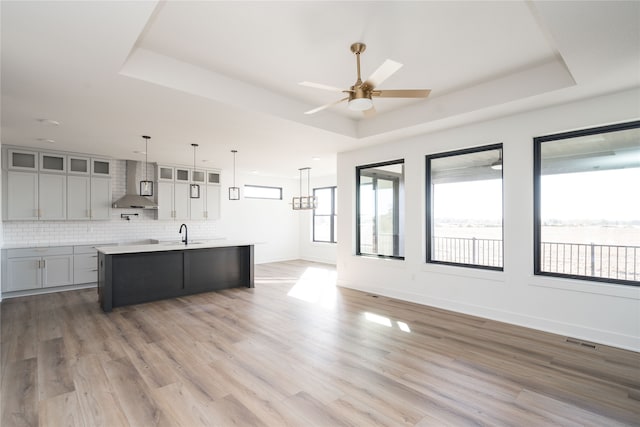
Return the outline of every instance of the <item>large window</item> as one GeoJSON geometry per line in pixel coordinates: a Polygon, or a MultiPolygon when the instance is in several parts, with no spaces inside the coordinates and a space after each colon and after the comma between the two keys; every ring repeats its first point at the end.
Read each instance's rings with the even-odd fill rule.
{"type": "Polygon", "coordinates": [[[313,242],[319,242],[336,243],[336,239],[337,235],[336,231],[337,221],[336,223],[337,208],[336,187],[314,188],[313,194],[317,201],[317,205],[313,212],[313,242]]]}
{"type": "Polygon", "coordinates": [[[357,194],[356,219],[357,223],[356,234],[356,250],[358,255],[368,255],[404,259],[404,160],[388,162],[356,167],[356,182],[357,194]]]}
{"type": "Polygon", "coordinates": [[[503,235],[502,220],[503,216],[502,185],[502,144],[493,145],[426,156],[427,200],[427,262],[501,270],[503,266],[503,235]]]}
{"type": "Polygon", "coordinates": [[[534,138],[534,183],[535,205],[534,226],[535,248],[534,270],[536,274],[636,285],[640,285],[640,121],[608,126],[534,138]]]}

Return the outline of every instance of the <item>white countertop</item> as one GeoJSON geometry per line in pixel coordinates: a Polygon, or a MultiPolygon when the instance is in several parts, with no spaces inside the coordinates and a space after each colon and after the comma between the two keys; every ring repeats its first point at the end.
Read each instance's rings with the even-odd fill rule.
{"type": "Polygon", "coordinates": [[[31,244],[17,243],[3,244],[1,249],[18,249],[41,248],[65,247],[82,246],[95,246],[97,247],[103,245],[116,245],[119,243],[112,242],[67,242],[55,243],[31,244]]]}
{"type": "Polygon", "coordinates": [[[130,245],[111,246],[103,247],[97,247],[97,250],[101,253],[108,255],[134,253],[168,251],[198,249],[211,248],[226,247],[245,246],[254,245],[254,242],[243,241],[221,240],[201,241],[195,240],[187,245],[183,243],[170,242],[154,244],[130,245]]]}

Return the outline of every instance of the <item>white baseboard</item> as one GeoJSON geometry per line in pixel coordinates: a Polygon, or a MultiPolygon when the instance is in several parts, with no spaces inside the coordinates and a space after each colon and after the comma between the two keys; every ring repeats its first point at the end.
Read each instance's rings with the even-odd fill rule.
{"type": "Polygon", "coordinates": [[[569,337],[590,341],[601,344],[633,351],[640,352],[640,337],[616,333],[611,331],[588,328],[583,326],[511,312],[480,306],[465,304],[455,301],[395,290],[391,291],[385,288],[370,287],[364,288],[339,280],[337,285],[343,287],[415,303],[479,317],[569,337]]]}
{"type": "Polygon", "coordinates": [[[96,288],[98,283],[92,283],[55,287],[45,288],[41,288],[28,290],[8,292],[3,292],[1,296],[0,295],[0,300],[20,297],[45,294],[59,292],[91,288],[96,288]]]}

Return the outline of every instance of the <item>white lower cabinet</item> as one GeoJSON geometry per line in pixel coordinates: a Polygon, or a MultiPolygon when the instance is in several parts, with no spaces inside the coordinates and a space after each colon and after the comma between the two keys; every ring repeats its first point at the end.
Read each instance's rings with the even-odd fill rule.
{"type": "Polygon", "coordinates": [[[3,280],[3,291],[7,292],[40,288],[42,287],[41,265],[42,265],[41,257],[26,257],[22,258],[8,258],[6,265],[6,280],[3,280]]]}
{"type": "Polygon", "coordinates": [[[97,251],[95,245],[80,245],[78,246],[74,246],[73,250],[74,256],[74,284],[83,284],[97,282],[98,267],[97,264],[97,251]]]}
{"type": "Polygon", "coordinates": [[[2,250],[2,292],[9,292],[35,290],[45,288],[72,285],[83,285],[97,282],[98,269],[97,264],[97,246],[112,246],[116,243],[86,245],[9,249],[2,250]]]}
{"type": "Polygon", "coordinates": [[[3,291],[7,292],[52,287],[69,285],[73,283],[73,247],[63,247],[34,248],[20,249],[9,249],[5,251],[3,258],[6,258],[3,281],[3,291]]]}

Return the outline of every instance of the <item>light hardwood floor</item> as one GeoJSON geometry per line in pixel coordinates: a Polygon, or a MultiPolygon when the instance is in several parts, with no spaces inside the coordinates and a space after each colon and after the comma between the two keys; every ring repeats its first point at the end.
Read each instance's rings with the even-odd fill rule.
{"type": "Polygon", "coordinates": [[[640,425],[640,354],[599,345],[595,349],[565,342],[564,337],[354,291],[332,287],[335,271],[331,266],[299,261],[256,265],[256,289],[241,288],[122,308],[105,315],[99,308],[95,289],[7,300],[1,302],[1,426],[25,426],[335,426],[547,425],[580,426],[640,425]]]}

